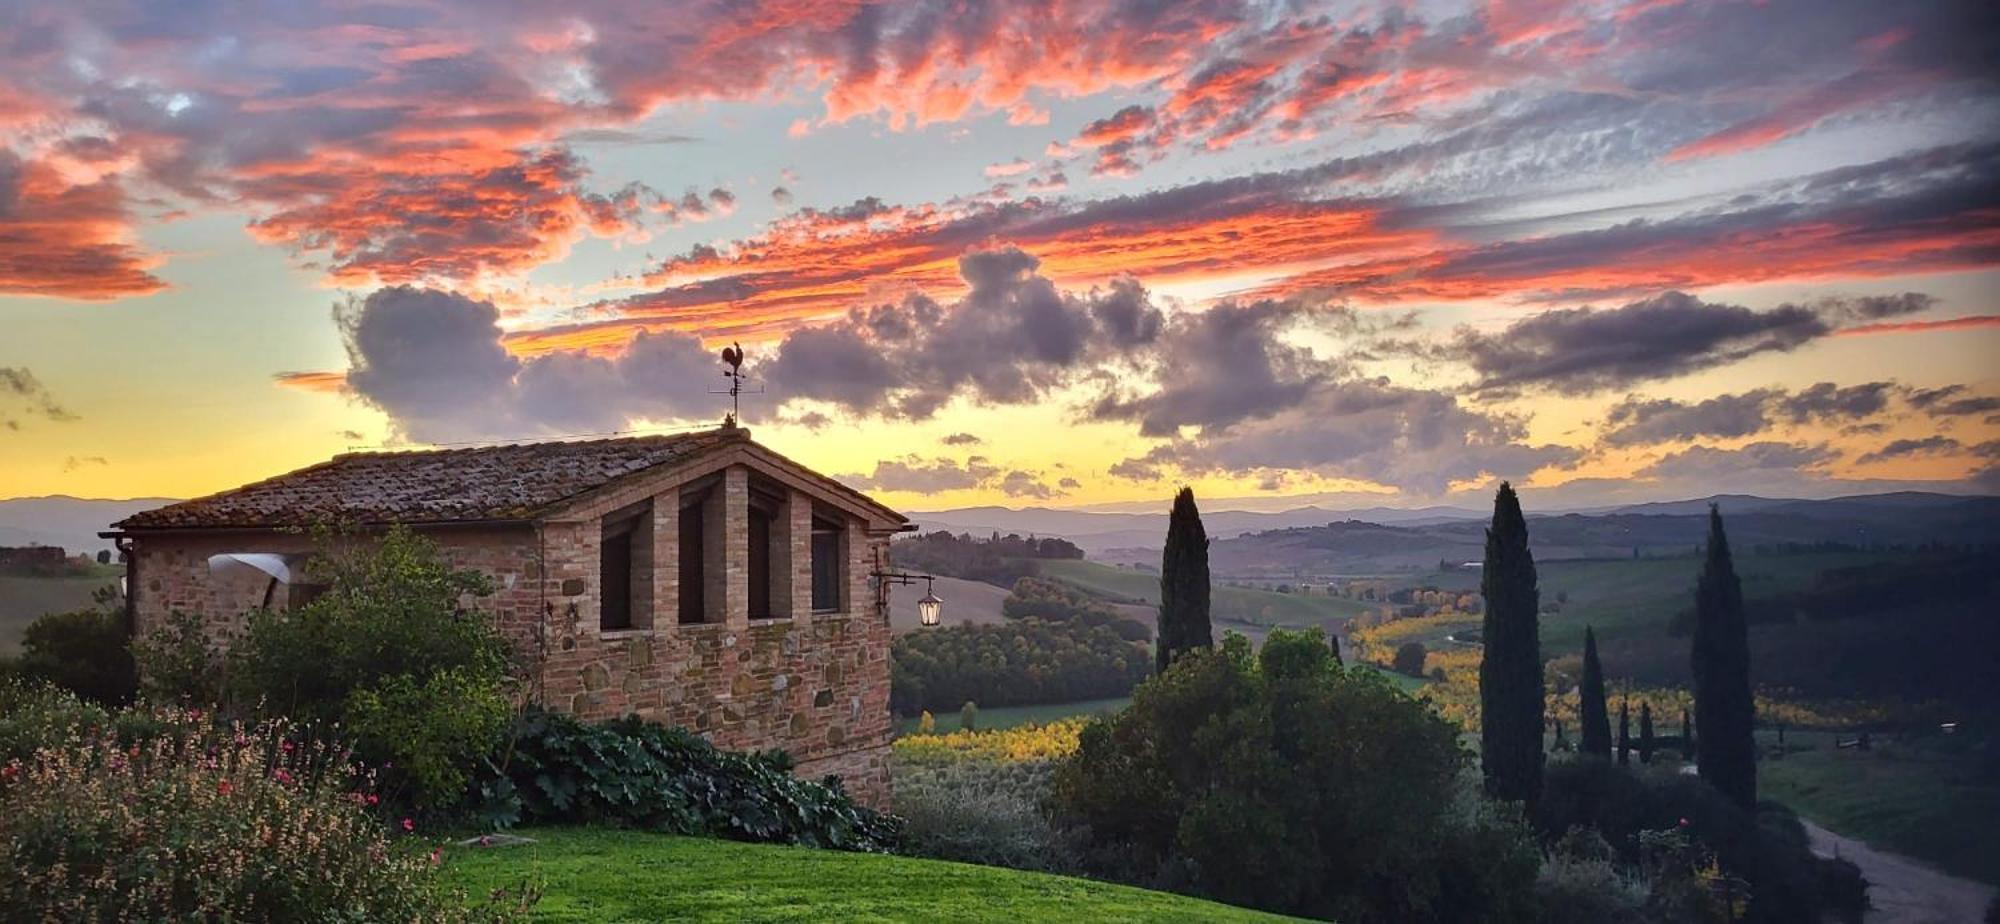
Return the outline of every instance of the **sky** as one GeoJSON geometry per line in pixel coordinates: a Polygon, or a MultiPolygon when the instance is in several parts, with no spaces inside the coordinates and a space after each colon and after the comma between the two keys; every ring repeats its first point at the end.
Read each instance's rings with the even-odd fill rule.
{"type": "Polygon", "coordinates": [[[0,20],[0,496],[197,496],[349,452],[713,426],[728,408],[717,350],[740,342],[753,380],[741,417],[761,442],[903,508],[1162,505],[1180,484],[1234,508],[1472,503],[1510,479],[1533,506],[1560,507],[1739,493],[1810,497],[1905,489],[1992,493],[2000,485],[2000,7],[1985,2],[1594,0],[1325,3],[1142,0],[662,2],[13,0],[0,20]]]}

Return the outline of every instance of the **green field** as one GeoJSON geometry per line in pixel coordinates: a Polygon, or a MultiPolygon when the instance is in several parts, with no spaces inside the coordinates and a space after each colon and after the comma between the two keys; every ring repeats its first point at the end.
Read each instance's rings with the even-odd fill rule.
{"type": "Polygon", "coordinates": [[[1283,921],[1288,919],[1170,894],[1067,877],[937,861],[597,829],[541,829],[518,832],[538,842],[527,846],[482,849],[456,848],[448,853],[447,872],[475,896],[537,878],[545,892],[530,919],[549,922],[674,921],[756,922],[911,921],[1021,922],[1057,919],[1098,922],[1206,921],[1211,922],[1283,921]]]}
{"type": "MultiPolygon", "coordinates": [[[[1760,797],[1782,803],[1827,828],[1882,849],[1917,857],[1953,874],[2000,886],[2000,788],[1981,776],[1980,760],[1968,740],[1931,735],[1916,740],[1879,735],[1871,751],[1835,748],[1835,733],[1793,732],[1786,736],[1790,751],[1782,759],[1765,759],[1758,764],[1760,797]]],[[[1768,745],[1775,742],[1775,733],[1760,733],[1759,740],[1768,745]]]]}
{"type": "Polygon", "coordinates": [[[88,574],[55,577],[0,575],[0,656],[17,652],[22,634],[30,622],[49,612],[63,612],[91,607],[93,592],[108,585],[115,585],[124,572],[119,566],[93,566],[88,574]]]}
{"type": "MultiPolygon", "coordinates": [[[[1371,604],[1334,597],[1287,594],[1217,585],[1212,588],[1212,617],[1219,622],[1241,623],[1253,626],[1298,628],[1316,626],[1328,628],[1374,609],[1371,604]]],[[[1075,560],[1042,561],[1042,573],[1109,600],[1157,605],[1159,598],[1159,576],[1153,573],[1113,567],[1094,562],[1075,560]]]]}
{"type": "MultiPolygon", "coordinates": [[[[978,730],[1002,730],[1032,723],[1043,724],[1073,717],[1102,714],[1119,711],[1131,702],[1129,696],[1059,704],[982,708],[978,711],[977,724],[978,730]]],[[[934,713],[935,729],[938,733],[957,731],[960,727],[960,713],[934,713]]],[[[898,719],[898,734],[914,734],[921,719],[914,717],[898,719]]]]}
{"type": "MultiPolygon", "coordinates": [[[[1665,638],[1665,629],[1675,613],[1692,605],[1693,590],[1701,565],[1700,559],[1691,556],[1629,560],[1539,562],[1537,568],[1542,601],[1557,608],[1541,617],[1541,644],[1545,658],[1581,651],[1585,625],[1593,626],[1601,643],[1639,636],[1665,638]]],[[[1769,555],[1740,554],[1735,561],[1747,599],[1808,587],[1821,570],[1881,561],[1908,553],[1855,551],[1769,555]]],[[[1396,580],[1395,586],[1428,587],[1465,592],[1477,592],[1479,572],[1456,570],[1420,574],[1396,580]]],[[[1442,641],[1442,631],[1432,638],[1420,639],[1430,646],[1442,641]]]]}

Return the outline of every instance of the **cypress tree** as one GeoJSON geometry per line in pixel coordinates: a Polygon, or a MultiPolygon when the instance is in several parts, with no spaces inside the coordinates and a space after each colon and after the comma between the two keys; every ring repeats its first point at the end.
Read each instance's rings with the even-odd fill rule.
{"type": "Polygon", "coordinates": [[[1480,668],[1482,769],[1487,791],[1496,798],[1533,804],[1540,794],[1543,766],[1544,691],[1538,634],[1539,599],[1536,570],[1529,547],[1525,519],[1512,485],[1503,482],[1496,496],[1492,526],[1487,530],[1481,589],[1486,602],[1483,624],[1484,654],[1480,668]]]}
{"type": "Polygon", "coordinates": [[[1622,700],[1618,726],[1617,747],[1617,761],[1620,766],[1629,766],[1631,741],[1630,736],[1630,724],[1629,699],[1622,700]]]}
{"type": "Polygon", "coordinates": [[[1649,703],[1642,703],[1640,719],[1640,732],[1638,748],[1641,762],[1649,765],[1654,748],[1654,733],[1653,722],[1649,703]]]}
{"type": "Polygon", "coordinates": [[[1586,632],[1579,707],[1581,728],[1580,753],[1609,759],[1611,755],[1611,737],[1602,669],[1592,628],[1587,626],[1586,632]]]}
{"type": "Polygon", "coordinates": [[[1699,776],[1744,809],[1754,812],[1756,801],[1755,745],[1753,736],[1754,702],[1749,677],[1747,630],[1739,580],[1734,569],[1719,510],[1712,505],[1708,540],[1703,569],[1696,588],[1696,616],[1691,655],[1695,717],[1701,733],[1697,751],[1699,776]]]}
{"type": "Polygon", "coordinates": [[[1210,578],[1208,560],[1208,542],[1191,489],[1184,487],[1175,498],[1171,511],[1161,571],[1161,596],[1157,648],[1157,671],[1164,672],[1177,654],[1188,649],[1212,647],[1213,642],[1210,618],[1210,578]]]}
{"type": "Polygon", "coordinates": [[[1329,633],[1329,645],[1333,663],[1338,666],[1344,666],[1344,660],[1341,651],[1341,639],[1339,633],[1329,633]]]}
{"type": "Polygon", "coordinates": [[[1695,739],[1691,716],[1688,710],[1684,707],[1682,719],[1682,761],[1692,761],[1695,756],[1695,739]]]}

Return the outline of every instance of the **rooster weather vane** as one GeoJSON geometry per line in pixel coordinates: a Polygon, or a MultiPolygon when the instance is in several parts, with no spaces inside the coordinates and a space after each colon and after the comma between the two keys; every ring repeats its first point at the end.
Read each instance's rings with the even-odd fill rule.
{"type": "Polygon", "coordinates": [[[741,368],[746,355],[738,342],[723,348],[721,352],[721,358],[728,368],[721,373],[730,383],[726,391],[712,391],[711,394],[728,394],[731,399],[731,411],[725,419],[725,426],[736,426],[740,413],[739,396],[744,393],[755,394],[762,394],[761,385],[752,390],[745,388],[750,378],[741,368]]]}

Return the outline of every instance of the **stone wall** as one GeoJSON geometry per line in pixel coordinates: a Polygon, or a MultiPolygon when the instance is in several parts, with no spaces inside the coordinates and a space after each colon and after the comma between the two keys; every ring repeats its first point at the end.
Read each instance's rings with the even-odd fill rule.
{"type": "MultiPolygon", "coordinates": [[[[784,528],[772,531],[783,552],[773,556],[773,585],[785,582],[787,592],[771,595],[779,617],[751,620],[747,608],[745,468],[725,470],[717,506],[725,508],[721,568],[719,621],[683,625],[678,622],[678,484],[649,485],[650,494],[612,494],[540,524],[426,529],[454,566],[482,571],[494,579],[495,594],[470,603],[490,612],[520,653],[529,699],[592,720],[632,714],[694,730],[722,748],[740,750],[782,748],[795,758],[800,776],[840,775],[852,793],[867,803],[886,808],[890,794],[888,756],[893,726],[889,708],[890,633],[884,601],[866,577],[887,557],[888,534],[868,532],[866,522],[849,516],[842,606],[836,612],[814,613],[810,609],[810,511],[829,508],[795,489],[786,498],[784,528]],[[604,515],[625,516],[650,497],[652,522],[642,553],[650,588],[634,573],[633,606],[650,611],[629,630],[599,629],[599,558],[604,515]]],[[[283,533],[202,531],[138,536],[131,543],[138,591],[134,614],[140,634],[161,625],[173,610],[202,611],[233,631],[262,599],[267,581],[223,580],[209,573],[208,557],[225,552],[310,553],[310,539],[283,533]]]]}

